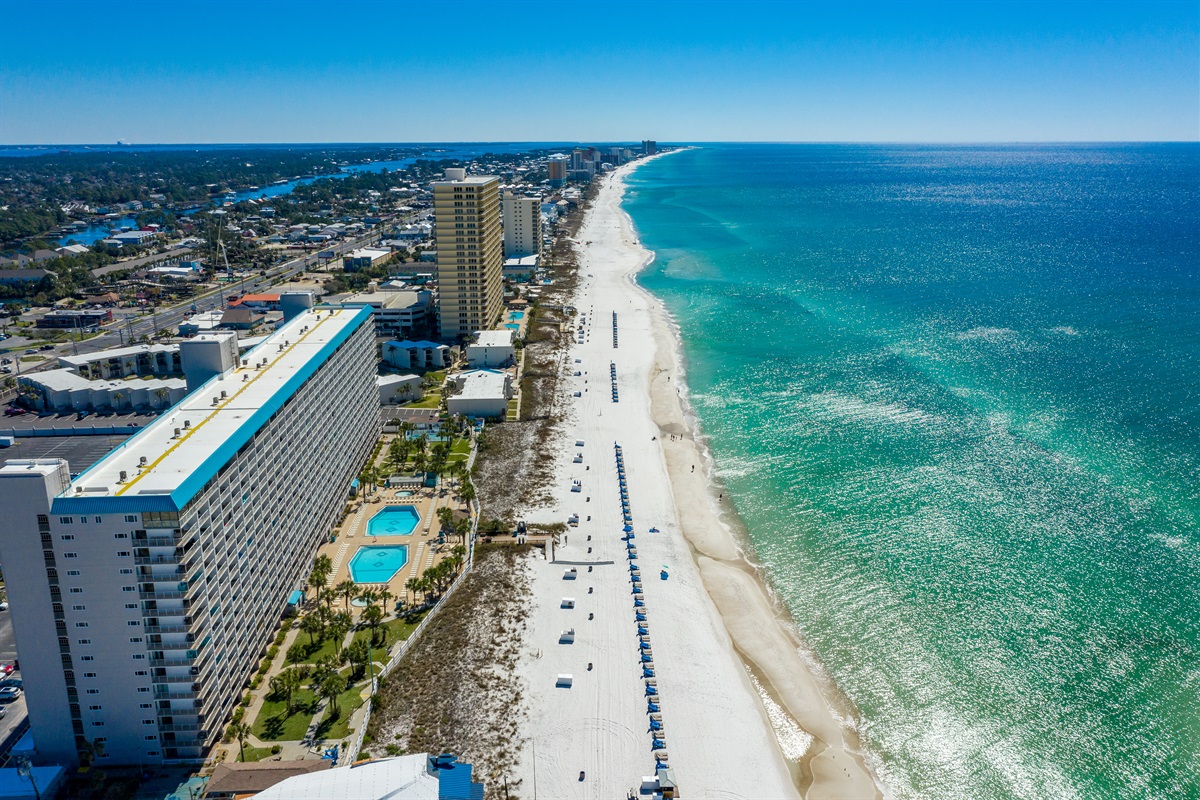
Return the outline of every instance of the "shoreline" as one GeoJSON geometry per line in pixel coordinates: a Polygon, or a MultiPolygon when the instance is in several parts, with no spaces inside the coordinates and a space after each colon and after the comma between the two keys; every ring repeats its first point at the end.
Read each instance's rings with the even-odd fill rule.
{"type": "Polygon", "coordinates": [[[763,705],[776,704],[786,717],[764,710],[776,739],[788,739],[790,722],[809,737],[803,755],[788,762],[796,787],[804,798],[883,798],[883,794],[865,758],[857,732],[842,720],[851,717],[850,704],[821,668],[815,668],[800,654],[804,648],[789,614],[756,564],[749,557],[747,531],[714,474],[715,462],[688,398],[680,329],[661,300],[636,280],[657,256],[642,245],[632,219],[623,206],[624,178],[644,163],[645,159],[606,176],[617,196],[617,208],[636,248],[643,253],[639,266],[625,274],[631,286],[650,302],[656,354],[649,383],[651,416],[660,430],[659,449],[670,479],[678,519],[710,599],[715,606],[738,657],[758,685],[763,705]],[[702,465],[698,473],[690,465],[702,465]]]}

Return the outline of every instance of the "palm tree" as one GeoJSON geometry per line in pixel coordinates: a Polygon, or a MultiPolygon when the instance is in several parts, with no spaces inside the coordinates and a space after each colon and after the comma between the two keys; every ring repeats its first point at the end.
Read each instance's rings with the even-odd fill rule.
{"type": "Polygon", "coordinates": [[[292,715],[294,697],[301,687],[302,679],[300,672],[294,669],[287,669],[271,679],[269,684],[272,695],[283,699],[285,703],[285,716],[292,715]]]}
{"type": "Polygon", "coordinates": [[[376,638],[376,634],[378,627],[383,621],[383,613],[376,605],[370,605],[364,610],[361,620],[370,627],[372,643],[376,638]]]}
{"type": "Polygon", "coordinates": [[[396,597],[386,586],[378,594],[382,609],[385,616],[391,603],[396,597]]]}
{"type": "Polygon", "coordinates": [[[361,675],[367,671],[367,662],[371,656],[369,644],[365,639],[359,638],[355,638],[347,649],[347,657],[352,666],[354,675],[361,675]]]}
{"type": "Polygon", "coordinates": [[[170,393],[167,389],[163,387],[159,387],[154,390],[154,394],[160,405],[162,404],[164,400],[168,397],[170,393]]]}
{"type": "Polygon", "coordinates": [[[415,603],[416,596],[420,589],[420,580],[417,578],[411,578],[406,581],[405,586],[406,590],[412,593],[414,602],[415,603]]]}
{"type": "Polygon", "coordinates": [[[331,716],[335,718],[340,715],[340,710],[337,703],[338,697],[346,688],[346,681],[341,675],[334,673],[325,678],[322,682],[319,688],[319,692],[320,696],[328,700],[331,712],[331,716]]]}
{"type": "Polygon", "coordinates": [[[335,643],[335,652],[339,659],[342,657],[342,645],[346,634],[350,631],[353,626],[352,619],[348,613],[337,613],[333,617],[328,626],[329,632],[333,638],[335,643]]]}
{"type": "Polygon", "coordinates": [[[239,760],[245,763],[245,742],[251,732],[251,728],[248,724],[239,721],[230,725],[229,734],[239,742],[239,760]]]}
{"type": "Polygon", "coordinates": [[[350,609],[349,605],[357,589],[357,585],[352,579],[346,579],[336,585],[334,591],[343,597],[345,610],[348,614],[350,609]]]}
{"type": "Polygon", "coordinates": [[[309,635],[310,639],[310,646],[315,647],[317,636],[323,631],[323,625],[317,614],[310,613],[300,620],[300,627],[303,632],[309,635]]]}
{"type": "Polygon", "coordinates": [[[113,393],[112,398],[112,404],[115,409],[119,409],[124,400],[125,400],[126,396],[122,391],[118,391],[113,393]]]}
{"type": "Polygon", "coordinates": [[[454,527],[454,515],[453,510],[447,507],[438,508],[437,515],[441,528],[448,531],[453,531],[454,527]]]}

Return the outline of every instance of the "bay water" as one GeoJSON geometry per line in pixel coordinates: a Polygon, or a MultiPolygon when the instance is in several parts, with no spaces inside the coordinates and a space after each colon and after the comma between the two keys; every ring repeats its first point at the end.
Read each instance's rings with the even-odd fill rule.
{"type": "Polygon", "coordinates": [[[724,485],[769,581],[791,613],[808,650],[857,711],[854,720],[889,795],[899,798],[1200,798],[1200,146],[1150,144],[1013,146],[712,145],[654,160],[630,176],[625,204],[645,245],[657,256],[638,280],[665,302],[680,328],[691,400],[724,485]]]}

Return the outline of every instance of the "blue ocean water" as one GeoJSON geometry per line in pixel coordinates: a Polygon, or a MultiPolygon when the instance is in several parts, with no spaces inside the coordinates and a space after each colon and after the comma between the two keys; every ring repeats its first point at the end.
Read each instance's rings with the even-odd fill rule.
{"type": "Polygon", "coordinates": [[[903,799],[1200,798],[1200,148],[1194,145],[958,147],[746,145],[706,147],[652,161],[631,177],[625,205],[656,261],[639,280],[665,302],[680,326],[693,403],[723,480],[768,577],[790,609],[807,646],[858,711],[857,724],[889,794],[903,799]]]}

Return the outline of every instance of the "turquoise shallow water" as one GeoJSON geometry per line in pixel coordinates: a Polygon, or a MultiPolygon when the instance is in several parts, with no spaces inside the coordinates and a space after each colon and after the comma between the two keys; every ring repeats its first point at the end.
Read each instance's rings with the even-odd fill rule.
{"type": "Polygon", "coordinates": [[[635,172],[625,202],[644,243],[658,254],[641,283],[664,300],[680,325],[692,399],[723,480],[772,583],[787,603],[809,648],[860,712],[859,727],[891,795],[903,798],[1200,798],[1200,299],[1200,148],[1191,145],[992,147],[712,146],[656,160],[635,172]]]}

